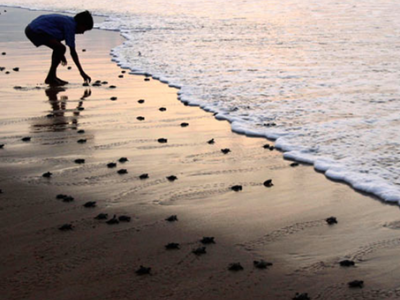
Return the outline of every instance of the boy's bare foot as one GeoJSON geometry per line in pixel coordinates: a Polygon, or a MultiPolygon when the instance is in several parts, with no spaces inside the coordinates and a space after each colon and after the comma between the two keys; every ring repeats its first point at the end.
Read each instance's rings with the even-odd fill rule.
{"type": "Polygon", "coordinates": [[[50,85],[51,86],[60,86],[64,85],[68,83],[67,81],[64,81],[56,77],[52,78],[46,78],[45,83],[50,85]]]}

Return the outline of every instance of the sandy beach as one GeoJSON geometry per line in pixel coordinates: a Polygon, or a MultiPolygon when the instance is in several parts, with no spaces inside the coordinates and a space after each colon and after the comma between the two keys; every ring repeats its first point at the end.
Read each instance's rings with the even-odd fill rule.
{"type": "Polygon", "coordinates": [[[26,299],[105,299],[293,299],[296,293],[308,293],[309,299],[398,299],[400,295],[399,275],[400,223],[399,209],[370,196],[357,193],[346,184],[331,181],[308,165],[294,165],[273,148],[273,142],[260,138],[253,138],[233,133],[228,122],[216,120],[212,114],[178,101],[178,90],[150,78],[131,75],[111,60],[110,49],[124,42],[119,33],[93,30],[77,38],[77,49],[84,70],[98,85],[82,86],[82,80],[68,52],[66,56],[71,69],[59,66],[58,75],[70,84],[53,89],[43,83],[49,67],[51,51],[43,47],[35,48],[23,34],[24,27],[42,12],[2,7],[0,11],[0,67],[5,68],[0,73],[0,144],[4,145],[0,150],[0,298],[9,300],[26,299]],[[363,280],[363,288],[349,288],[348,281],[363,280]],[[258,269],[253,262],[263,260],[272,264],[258,269]],[[339,264],[344,259],[354,261],[354,266],[344,267],[339,264]],[[242,270],[228,270],[232,263],[240,263],[242,270]],[[138,274],[139,267],[151,268],[149,274],[138,274]],[[337,224],[327,225],[326,218],[337,217],[337,224]],[[103,220],[95,219],[100,213],[108,215],[103,220]],[[169,216],[177,216],[177,221],[166,221],[169,216]],[[206,253],[192,253],[202,247],[206,253]],[[122,216],[118,224],[108,224],[122,216]],[[96,202],[90,207],[83,206],[89,202],[96,202]],[[202,237],[213,237],[209,243],[202,237]],[[49,171],[51,177],[42,177],[49,171]]]}

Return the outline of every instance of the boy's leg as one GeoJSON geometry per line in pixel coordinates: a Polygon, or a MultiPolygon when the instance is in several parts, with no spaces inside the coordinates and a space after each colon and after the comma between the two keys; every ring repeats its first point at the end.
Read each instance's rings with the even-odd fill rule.
{"type": "Polygon", "coordinates": [[[44,44],[53,50],[52,57],[52,59],[50,69],[47,77],[45,81],[45,83],[52,85],[63,85],[69,83],[67,82],[62,80],[58,78],[57,79],[56,72],[57,68],[62,60],[66,59],[65,58],[64,56],[66,51],[66,48],[62,43],[55,39],[51,39],[49,40],[44,44]]]}

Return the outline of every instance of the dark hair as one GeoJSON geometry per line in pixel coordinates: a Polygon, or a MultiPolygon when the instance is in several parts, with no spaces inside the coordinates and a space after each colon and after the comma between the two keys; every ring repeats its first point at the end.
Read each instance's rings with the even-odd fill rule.
{"type": "Polygon", "coordinates": [[[76,14],[74,18],[77,23],[82,25],[86,27],[88,29],[86,30],[91,30],[93,27],[93,20],[92,16],[90,12],[86,10],[86,11],[76,14]]]}

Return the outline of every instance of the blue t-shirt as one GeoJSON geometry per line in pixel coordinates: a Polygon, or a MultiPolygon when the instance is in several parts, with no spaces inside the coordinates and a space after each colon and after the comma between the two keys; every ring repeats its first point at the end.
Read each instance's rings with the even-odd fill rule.
{"type": "Polygon", "coordinates": [[[69,16],[62,15],[56,14],[49,14],[40,16],[33,20],[29,25],[33,32],[40,33],[44,33],[49,35],[53,37],[59,41],[65,40],[65,43],[70,47],[75,48],[75,32],[77,24],[74,18],[69,16]]]}

